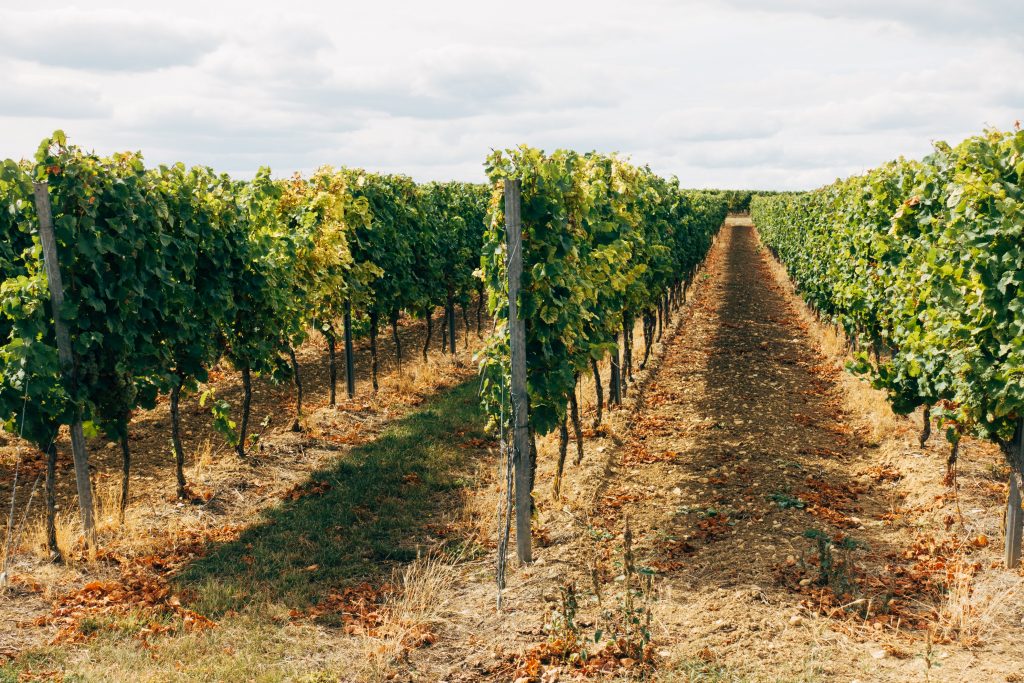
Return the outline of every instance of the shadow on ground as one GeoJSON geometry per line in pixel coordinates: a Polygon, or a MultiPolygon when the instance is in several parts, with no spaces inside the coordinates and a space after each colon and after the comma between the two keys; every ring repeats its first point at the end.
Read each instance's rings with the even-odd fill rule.
{"type": "Polygon", "coordinates": [[[420,409],[390,425],[375,441],[355,448],[330,468],[313,473],[307,482],[287,495],[279,506],[270,509],[236,540],[215,547],[176,579],[196,610],[214,616],[246,605],[276,603],[299,609],[318,603],[333,589],[387,574],[396,563],[412,560],[427,546],[442,540],[426,527],[447,513],[456,513],[462,502],[461,489],[471,485],[470,465],[486,457],[491,442],[483,431],[484,422],[476,392],[477,383],[472,380],[438,396],[428,408],[420,409]]]}
{"type": "Polygon", "coordinates": [[[707,314],[696,316],[656,379],[654,390],[669,399],[643,417],[659,440],[646,443],[648,448],[680,452],[673,466],[665,465],[651,479],[678,481],[684,498],[692,503],[672,512],[653,526],[677,542],[654,545],[653,560],[668,570],[667,577],[709,589],[747,584],[770,585],[778,563],[789,554],[814,553],[812,540],[803,538],[804,532],[850,533],[867,542],[871,557],[882,561],[894,550],[881,533],[859,527],[859,517],[877,517],[887,505],[857,480],[855,463],[863,459],[866,445],[850,424],[836,370],[818,353],[793,306],[768,269],[752,226],[727,227],[721,265],[701,306],[707,314]]]}

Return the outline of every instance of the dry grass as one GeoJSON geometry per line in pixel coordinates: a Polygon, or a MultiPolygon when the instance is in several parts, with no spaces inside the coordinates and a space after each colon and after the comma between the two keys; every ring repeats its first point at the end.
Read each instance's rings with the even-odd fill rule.
{"type": "Polygon", "coordinates": [[[109,630],[88,649],[50,647],[44,651],[59,666],[58,670],[43,668],[37,670],[38,680],[69,680],[98,682],[131,680],[140,683],[155,683],[169,681],[219,681],[227,683],[246,683],[252,681],[297,681],[320,682],[353,680],[349,675],[360,655],[346,639],[340,639],[331,631],[312,624],[296,623],[283,628],[288,621],[272,610],[272,614],[258,616],[246,614],[221,622],[213,629],[180,633],[173,637],[160,637],[147,645],[114,629],[109,630]],[[67,672],[67,678],[62,678],[58,671],[67,672]]]}
{"type": "MultiPolygon", "coordinates": [[[[152,509],[151,491],[136,493],[137,480],[133,475],[131,497],[122,522],[120,512],[121,482],[119,473],[98,477],[94,484],[94,499],[96,526],[100,546],[118,545],[118,550],[129,556],[147,553],[167,540],[169,529],[162,526],[154,533],[152,516],[140,504],[152,509]]],[[[458,353],[455,357],[433,353],[425,362],[418,356],[405,362],[402,372],[381,373],[381,391],[370,399],[385,406],[395,402],[414,404],[466,368],[467,354],[460,343],[458,353]]],[[[83,559],[89,562],[94,553],[84,556],[81,552],[83,540],[77,507],[65,505],[56,517],[57,541],[70,568],[77,568],[83,559]]],[[[43,505],[43,486],[41,481],[32,504],[33,509],[18,546],[12,550],[12,556],[21,551],[40,561],[49,561],[43,505]]],[[[229,450],[223,444],[217,445],[213,438],[206,438],[186,455],[193,463],[186,478],[192,486],[204,486],[209,478],[217,476],[218,463],[229,450]]],[[[193,530],[198,523],[187,515],[174,517],[166,522],[177,532],[193,530]]],[[[470,344],[470,354],[478,347],[479,341],[473,334],[470,344]]]]}
{"type": "MultiPolygon", "coordinates": [[[[97,481],[94,486],[95,521],[97,533],[106,538],[118,535],[121,530],[121,480],[117,477],[106,477],[97,481]]],[[[128,509],[124,516],[128,519],[128,509]]]]}
{"type": "MultiPolygon", "coordinates": [[[[140,521],[135,518],[131,505],[126,509],[124,524],[121,519],[121,482],[118,477],[100,478],[93,487],[96,529],[99,545],[107,545],[123,537],[135,535],[141,531],[140,521]]],[[[84,539],[77,507],[57,511],[55,518],[57,543],[68,565],[74,567],[94,562],[95,552],[82,553],[84,539]]],[[[41,513],[34,518],[27,530],[20,549],[41,560],[48,560],[49,554],[47,545],[45,515],[41,513]]]]}
{"type": "Polygon", "coordinates": [[[1006,572],[988,572],[978,575],[968,563],[960,561],[947,568],[949,578],[945,602],[940,607],[936,628],[939,635],[944,639],[958,642],[967,648],[986,641],[999,630],[1004,621],[1010,617],[1019,603],[1024,585],[1024,577],[1006,572]]]}
{"type": "Polygon", "coordinates": [[[459,511],[460,518],[456,521],[459,531],[459,537],[464,540],[464,546],[490,547],[496,535],[495,520],[496,516],[495,489],[494,485],[498,475],[481,467],[474,474],[473,480],[477,483],[473,488],[464,490],[463,505],[459,511]]]}
{"type": "MultiPolygon", "coordinates": [[[[412,321],[402,329],[406,359],[399,374],[387,339],[382,338],[380,392],[370,392],[365,341],[357,345],[357,398],[346,402],[343,383],[339,383],[339,411],[326,408],[327,374],[322,341],[317,338],[299,353],[307,383],[307,418],[328,436],[341,435],[348,440],[319,440],[314,431],[298,436],[277,425],[266,433],[259,462],[240,462],[209,425],[208,411],[197,406],[193,395],[182,411],[189,485],[207,504],[192,505],[175,500],[165,404],[157,412],[141,414],[133,427],[133,468],[129,503],[123,525],[120,520],[120,452],[96,441],[90,453],[96,466],[94,494],[100,548],[124,560],[166,553],[201,541],[208,533],[256,520],[263,509],[280,504],[284,492],[310,474],[344,459],[350,448],[370,448],[373,463],[396,461],[437,468],[438,480],[427,476],[427,485],[388,483],[389,490],[409,486],[425,497],[437,495],[436,484],[448,494],[459,490],[468,510],[453,503],[449,509],[455,538],[468,540],[444,551],[449,554],[478,554],[493,531],[493,509],[488,503],[489,463],[476,473],[458,473],[440,469],[472,449],[460,440],[482,441],[483,434],[476,434],[475,403],[464,401],[465,390],[440,399],[444,429],[432,430],[414,418],[404,427],[425,435],[416,444],[406,445],[404,431],[398,435],[400,449],[386,439],[377,447],[377,436],[391,423],[444,389],[463,383],[474,370],[473,354],[483,341],[472,334],[465,340],[460,326],[457,355],[440,355],[436,338],[427,361],[421,360],[422,324],[412,321]],[[417,445],[435,443],[444,447],[416,450],[417,445]],[[467,477],[476,488],[464,488],[467,477]]],[[[162,637],[158,657],[138,645],[128,626],[106,629],[83,648],[42,646],[53,635],[38,629],[20,629],[10,643],[0,636],[0,654],[40,647],[17,666],[28,666],[38,654],[54,667],[81,673],[84,680],[166,680],[167,672],[192,680],[301,680],[313,673],[316,680],[348,680],[362,652],[362,640],[289,618],[297,598],[270,599],[259,613],[241,613],[219,619],[216,630],[162,637]]],[[[49,609],[51,600],[79,587],[83,581],[113,578],[117,568],[106,562],[93,562],[83,550],[77,500],[64,457],[59,466],[57,533],[67,564],[51,565],[46,546],[43,485],[40,481],[20,543],[12,552],[12,574],[42,585],[39,593],[7,592],[0,607],[0,619],[41,615],[49,609]]],[[[433,632],[430,604],[454,570],[444,570],[442,560],[422,561],[422,567],[394,578],[401,590],[386,607],[387,619],[373,639],[385,662],[418,629],[433,632]]],[[[294,405],[294,388],[258,385],[253,416],[289,414],[294,405]]],[[[238,373],[223,372],[213,378],[227,400],[238,396],[238,373]]],[[[0,436],[0,467],[11,467],[22,444],[0,436]]],[[[21,517],[32,480],[18,483],[16,517],[21,517]]],[[[338,562],[339,575],[360,564],[354,552],[338,562]]],[[[409,549],[380,543],[380,554],[399,557],[409,549]]],[[[427,518],[418,513],[400,519],[412,529],[427,518]]],[[[403,512],[429,502],[406,498],[403,512]]],[[[9,672],[0,665],[0,681],[9,672]]],[[[9,489],[0,486],[7,504],[9,489]]]]}
{"type": "MultiPolygon", "coordinates": [[[[849,351],[849,341],[846,335],[836,327],[819,322],[806,306],[801,306],[801,318],[806,324],[809,335],[818,347],[823,355],[843,370],[841,377],[848,410],[862,420],[866,429],[865,437],[870,444],[878,445],[886,439],[903,433],[908,419],[896,415],[892,410],[885,392],[875,389],[864,379],[850,375],[845,369],[846,362],[851,359],[849,351]]],[[[776,262],[772,261],[773,268],[783,268],[776,262]]]]}
{"type": "MultiPolygon", "coordinates": [[[[418,354],[415,359],[407,359],[403,364],[401,372],[396,371],[382,378],[380,384],[382,397],[412,397],[433,391],[446,377],[451,377],[453,368],[463,361],[458,357],[442,356],[433,352],[425,362],[418,354]]],[[[464,353],[460,347],[459,354],[464,353]]]]}
{"type": "MultiPolygon", "coordinates": [[[[55,523],[57,542],[58,546],[65,555],[65,560],[69,566],[74,566],[77,553],[68,552],[80,547],[83,538],[80,519],[76,512],[58,512],[55,517],[55,523]]],[[[49,561],[50,555],[47,544],[45,516],[39,516],[35,521],[30,522],[19,550],[27,553],[41,561],[49,561]]]]}
{"type": "Polygon", "coordinates": [[[362,637],[363,664],[359,674],[361,680],[374,681],[391,680],[402,664],[407,664],[410,651],[432,644],[437,638],[436,634],[444,619],[457,575],[456,567],[452,560],[438,556],[429,556],[415,561],[394,573],[392,582],[397,589],[382,608],[380,624],[362,637]]]}
{"type": "Polygon", "coordinates": [[[191,454],[194,464],[192,468],[191,476],[187,477],[187,480],[202,483],[204,475],[213,463],[226,452],[227,448],[223,446],[219,447],[215,446],[212,439],[208,438],[199,443],[199,445],[191,454]]]}
{"type": "MultiPolygon", "coordinates": [[[[139,503],[129,502],[122,520],[121,513],[121,481],[119,476],[100,476],[94,483],[94,505],[97,536],[100,547],[116,547],[119,553],[127,557],[151,553],[176,535],[188,531],[195,531],[203,526],[201,521],[184,511],[157,529],[152,528],[153,522],[144,498],[140,498],[139,503]]],[[[58,511],[55,520],[57,543],[69,568],[76,569],[92,563],[97,555],[93,552],[83,553],[83,536],[77,506],[58,511]]],[[[46,540],[45,514],[41,508],[43,492],[38,490],[32,506],[35,511],[28,522],[20,543],[13,553],[22,552],[45,563],[50,557],[46,540]]],[[[219,455],[211,440],[207,439],[196,451],[195,464],[188,481],[201,484],[204,473],[219,455]]]]}
{"type": "MultiPolygon", "coordinates": [[[[3,573],[0,577],[0,588],[6,587],[8,578],[8,569],[13,559],[25,544],[26,522],[30,521],[29,514],[34,506],[41,505],[45,495],[43,475],[39,474],[35,477],[27,477],[22,469],[20,479],[11,482],[15,487],[10,494],[10,498],[5,497],[0,506],[4,513],[1,519],[4,527],[4,534],[0,543],[0,569],[3,573]],[[19,509],[18,498],[19,493],[25,500],[24,507],[19,509]]],[[[0,435],[0,462],[14,469],[25,460],[25,446],[19,441],[11,447],[9,437],[0,435]]]]}

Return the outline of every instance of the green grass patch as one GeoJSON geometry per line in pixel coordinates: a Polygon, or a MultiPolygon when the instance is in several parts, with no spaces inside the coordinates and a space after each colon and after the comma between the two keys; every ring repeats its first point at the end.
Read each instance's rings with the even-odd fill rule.
{"type": "Polygon", "coordinates": [[[330,468],[311,474],[310,482],[328,482],[330,489],[285,502],[269,511],[235,541],[221,545],[188,568],[177,580],[195,609],[214,618],[224,612],[267,600],[299,609],[317,603],[331,589],[378,574],[395,563],[416,559],[423,524],[446,496],[468,483],[461,471],[478,450],[466,445],[467,440],[485,438],[475,379],[437,397],[429,404],[391,425],[374,441],[356,448],[330,468]]]}
{"type": "Polygon", "coordinates": [[[783,510],[788,509],[805,509],[807,506],[806,502],[797,497],[787,493],[778,492],[770,494],[769,498],[777,504],[779,508],[783,510]]]}

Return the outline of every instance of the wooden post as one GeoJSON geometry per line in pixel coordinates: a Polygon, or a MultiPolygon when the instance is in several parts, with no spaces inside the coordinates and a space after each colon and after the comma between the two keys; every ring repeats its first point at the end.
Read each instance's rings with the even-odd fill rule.
{"type": "Polygon", "coordinates": [[[1020,562],[1021,552],[1022,531],[1024,531],[1024,516],[1021,509],[1022,501],[1019,481],[1020,475],[1012,470],[1009,479],[1009,489],[1007,501],[1005,529],[1005,564],[1007,568],[1012,569],[1016,568],[1020,562]]]}
{"type": "MultiPolygon", "coordinates": [[[[50,293],[57,347],[65,385],[72,391],[76,384],[75,367],[69,333],[61,314],[64,302],[63,287],[54,232],[51,207],[47,183],[35,182],[34,187],[34,198],[39,220],[39,232],[50,293]]],[[[83,527],[87,543],[95,548],[95,531],[92,492],[80,407],[77,407],[74,423],[70,427],[76,481],[83,527]]]]}
{"type": "Polygon", "coordinates": [[[526,384],[526,363],[525,324],[518,314],[518,299],[522,269],[521,198],[521,185],[519,180],[505,180],[504,185],[504,202],[507,239],[507,262],[509,307],[508,320],[510,339],[511,386],[510,394],[512,406],[517,555],[522,564],[532,562],[531,516],[532,510],[531,471],[531,454],[529,434],[528,399],[526,384]]]}
{"type": "Polygon", "coordinates": [[[349,399],[354,398],[355,392],[355,385],[352,332],[351,311],[351,299],[346,299],[343,319],[344,333],[344,341],[346,365],[346,383],[347,395],[349,399]]]}
{"type": "Polygon", "coordinates": [[[1005,566],[1010,569],[1016,568],[1020,562],[1021,557],[1022,537],[1024,537],[1024,510],[1022,510],[1021,476],[1024,471],[1024,419],[1018,421],[1008,455],[1011,469],[1009,479],[1009,487],[1006,510],[1004,535],[1005,539],[1004,554],[1005,566]]]}
{"type": "Polygon", "coordinates": [[[448,328],[449,352],[452,356],[456,354],[456,328],[455,311],[454,296],[452,292],[449,292],[446,300],[446,317],[448,328]]]}

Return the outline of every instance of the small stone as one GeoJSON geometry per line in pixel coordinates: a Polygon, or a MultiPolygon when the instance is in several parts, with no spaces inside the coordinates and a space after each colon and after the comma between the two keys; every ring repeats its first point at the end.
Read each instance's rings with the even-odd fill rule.
{"type": "Polygon", "coordinates": [[[800,587],[801,586],[807,586],[811,584],[812,583],[811,579],[807,578],[803,579],[799,582],[800,587]]]}
{"type": "Polygon", "coordinates": [[[789,621],[790,625],[797,626],[803,623],[803,618],[799,615],[793,615],[789,621]]]}
{"type": "Polygon", "coordinates": [[[682,493],[681,489],[679,487],[675,487],[672,491],[672,494],[676,496],[680,496],[682,493]]]}
{"type": "Polygon", "coordinates": [[[786,557],[785,564],[788,566],[795,566],[796,564],[796,558],[792,555],[790,555],[786,557]]]}
{"type": "Polygon", "coordinates": [[[117,443],[113,441],[111,441],[106,443],[106,448],[111,450],[116,448],[117,447],[117,443]]]}
{"type": "Polygon", "coordinates": [[[872,652],[871,655],[874,659],[879,660],[883,659],[888,655],[884,649],[880,649],[872,652]]]}

